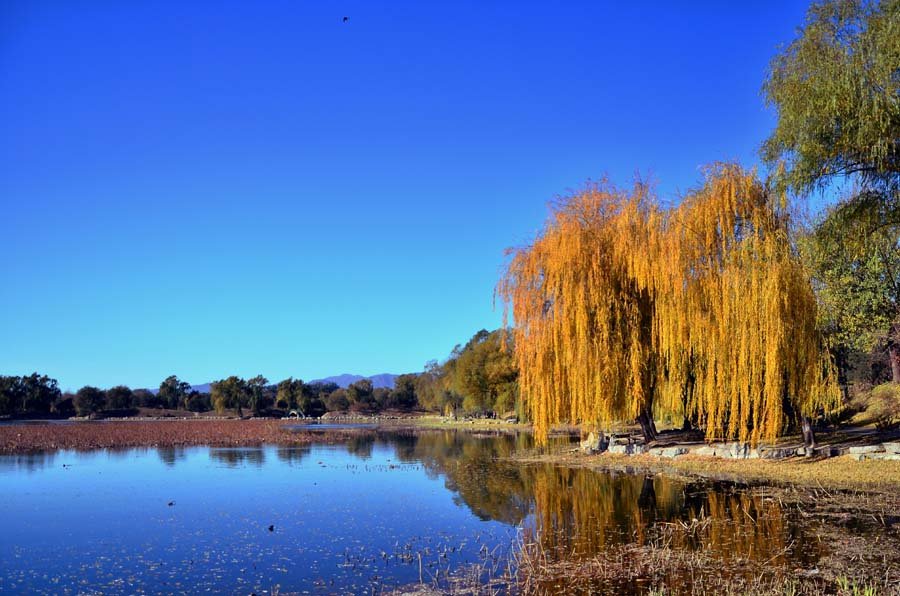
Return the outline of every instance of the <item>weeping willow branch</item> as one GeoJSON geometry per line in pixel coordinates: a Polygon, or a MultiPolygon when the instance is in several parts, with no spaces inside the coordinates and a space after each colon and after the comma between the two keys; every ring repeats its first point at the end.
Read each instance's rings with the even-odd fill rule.
{"type": "Polygon", "coordinates": [[[833,370],[816,325],[816,304],[808,276],[790,246],[787,215],[756,177],[731,164],[710,167],[704,185],[672,209],[660,208],[646,185],[638,184],[629,192],[620,191],[604,180],[555,205],[544,230],[531,245],[515,251],[498,288],[513,322],[514,347],[520,372],[520,388],[540,440],[552,424],[568,421],[599,427],[651,413],[690,417],[704,427],[708,438],[730,438],[754,443],[779,436],[792,416],[809,415],[836,402],[838,395],[833,370]]]}

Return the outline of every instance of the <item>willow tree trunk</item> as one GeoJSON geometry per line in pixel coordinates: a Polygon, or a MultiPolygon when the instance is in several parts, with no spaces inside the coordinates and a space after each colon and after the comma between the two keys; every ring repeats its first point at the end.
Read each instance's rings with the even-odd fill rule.
{"type": "MultiPolygon", "coordinates": [[[[817,447],[814,433],[810,419],[806,416],[802,416],[801,420],[802,432],[805,447],[809,450],[817,447]]],[[[812,455],[808,450],[806,455],[812,455]]]]}
{"type": "Polygon", "coordinates": [[[649,477],[645,477],[642,486],[641,492],[638,499],[638,506],[645,509],[654,510],[657,504],[657,500],[653,478],[649,477]]]}
{"type": "Polygon", "coordinates": [[[657,439],[657,431],[652,416],[649,411],[643,410],[638,417],[637,421],[640,425],[646,444],[657,439]]]}
{"type": "Polygon", "coordinates": [[[890,342],[888,348],[892,374],[892,381],[895,383],[900,383],[900,344],[895,340],[890,342]]]}

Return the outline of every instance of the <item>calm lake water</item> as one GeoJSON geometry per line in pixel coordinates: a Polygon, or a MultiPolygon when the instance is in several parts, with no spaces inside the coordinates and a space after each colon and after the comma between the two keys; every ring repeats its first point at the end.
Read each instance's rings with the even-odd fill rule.
{"type": "Polygon", "coordinates": [[[808,567],[823,553],[811,530],[774,501],[730,485],[680,482],[663,476],[616,475],[544,466],[519,466],[497,460],[531,444],[528,435],[487,437],[448,430],[411,434],[378,433],[337,446],[235,448],[135,449],[0,456],[0,493],[3,497],[3,531],[0,540],[0,593],[271,593],[375,593],[420,581],[442,583],[448,574],[475,563],[498,574],[506,569],[509,551],[522,536],[537,536],[550,553],[558,548],[584,557],[625,542],[641,542],[659,524],[704,522],[702,531],[683,534],[681,548],[696,548],[700,541],[717,546],[724,561],[742,557],[808,567]]]}

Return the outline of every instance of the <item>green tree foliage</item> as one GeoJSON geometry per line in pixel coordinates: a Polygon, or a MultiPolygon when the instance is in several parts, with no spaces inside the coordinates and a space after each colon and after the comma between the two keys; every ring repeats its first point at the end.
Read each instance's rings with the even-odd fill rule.
{"type": "Polygon", "coordinates": [[[373,388],[373,406],[375,410],[380,411],[387,409],[391,407],[390,398],[391,394],[391,390],[385,387],[373,388]]]}
{"type": "Polygon", "coordinates": [[[324,400],[325,405],[330,412],[343,412],[348,410],[350,406],[350,402],[347,395],[347,390],[339,387],[328,393],[324,400]]]}
{"type": "Polygon", "coordinates": [[[79,416],[87,416],[101,411],[104,407],[106,400],[105,392],[93,386],[86,386],[79,389],[74,398],[74,404],[76,411],[79,416]]]}
{"type": "Polygon", "coordinates": [[[211,399],[214,407],[217,412],[223,412],[227,409],[236,409],[239,416],[243,416],[243,408],[250,406],[250,392],[245,380],[236,376],[231,376],[227,378],[211,384],[211,399]]]}
{"type": "Polygon", "coordinates": [[[203,393],[196,391],[191,391],[185,401],[187,411],[196,412],[205,412],[213,409],[210,393],[203,393]]]}
{"type": "Polygon", "coordinates": [[[56,380],[52,379],[45,375],[40,375],[35,372],[30,375],[22,377],[23,393],[23,402],[21,410],[24,413],[49,413],[54,402],[60,395],[60,391],[56,380]]]}
{"type": "Polygon", "coordinates": [[[160,384],[158,394],[163,406],[172,409],[182,408],[184,405],[184,400],[191,390],[190,384],[180,381],[177,376],[173,375],[168,377],[160,384]]]}
{"type": "Polygon", "coordinates": [[[323,398],[336,389],[337,385],[330,383],[325,384],[319,383],[308,384],[299,379],[288,378],[282,381],[277,385],[276,396],[276,406],[285,410],[297,410],[301,415],[309,417],[318,417],[325,413],[326,407],[323,398]]]}
{"type": "Polygon", "coordinates": [[[515,409],[518,401],[518,374],[511,343],[512,339],[506,330],[479,331],[463,346],[455,346],[448,359],[441,363],[434,361],[427,363],[424,371],[405,383],[412,383],[419,406],[430,411],[438,411],[450,416],[460,410],[467,414],[479,415],[503,413],[515,409]]]}
{"type": "Polygon", "coordinates": [[[67,392],[61,394],[59,398],[55,402],[53,406],[53,412],[59,416],[68,417],[74,416],[76,412],[74,405],[75,393],[67,392]]]}
{"type": "Polygon", "coordinates": [[[412,410],[418,406],[418,401],[416,388],[419,375],[413,374],[404,374],[398,376],[395,380],[394,386],[388,395],[386,407],[403,410],[412,410]]]}
{"type": "Polygon", "coordinates": [[[133,402],[135,406],[149,408],[158,408],[163,406],[161,398],[150,390],[144,389],[137,389],[133,391],[133,402]]]}
{"type": "Polygon", "coordinates": [[[893,382],[900,382],[900,211],[894,211],[882,201],[879,193],[862,193],[831,208],[822,219],[800,242],[805,260],[810,266],[821,306],[822,325],[834,345],[865,351],[887,348],[890,355],[893,382]]]}
{"type": "Polygon", "coordinates": [[[888,349],[894,382],[900,381],[900,317],[898,311],[900,252],[897,233],[900,228],[900,1],[826,0],[812,5],[798,37],[774,59],[764,89],[768,103],[778,110],[778,126],[763,146],[763,156],[776,170],[776,182],[784,188],[802,193],[821,188],[837,178],[852,182],[852,192],[824,215],[800,244],[816,285],[817,296],[822,306],[822,327],[827,330],[834,351],[846,367],[848,350],[888,349]]]}
{"type": "Polygon", "coordinates": [[[248,397],[248,404],[254,416],[259,416],[264,409],[268,408],[271,402],[269,393],[267,390],[268,381],[263,375],[257,375],[246,382],[248,397]]]}
{"type": "Polygon", "coordinates": [[[0,415],[47,414],[51,412],[53,404],[59,400],[61,394],[56,380],[44,375],[36,373],[25,376],[0,376],[0,415]]]}
{"type": "Polygon", "coordinates": [[[22,403],[23,399],[22,395],[24,391],[21,381],[21,377],[15,376],[0,376],[0,414],[5,415],[10,415],[16,413],[20,404],[22,403]]]}
{"type": "Polygon", "coordinates": [[[769,163],[783,166],[778,181],[786,188],[799,192],[805,192],[828,181],[833,176],[857,176],[865,186],[896,192],[900,160],[900,3],[896,0],[826,0],[812,5],[799,36],[773,60],[764,88],[766,99],[778,112],[777,128],[763,146],[763,156],[769,163]]]}
{"type": "Polygon", "coordinates": [[[372,382],[368,379],[363,379],[353,383],[347,388],[346,393],[350,409],[362,412],[370,412],[376,410],[376,402],[372,382]]]}
{"type": "Polygon", "coordinates": [[[463,397],[463,408],[468,413],[501,413],[514,409],[517,396],[517,370],[510,347],[510,340],[507,331],[501,329],[493,332],[482,330],[475,334],[458,355],[453,372],[452,385],[455,391],[463,397]]]}
{"type": "Polygon", "coordinates": [[[423,372],[416,376],[415,390],[419,404],[425,410],[437,412],[444,412],[449,402],[445,380],[444,368],[438,361],[433,360],[426,363],[423,372]]]}
{"type": "Polygon", "coordinates": [[[305,416],[316,417],[320,416],[326,412],[326,407],[324,401],[325,391],[337,386],[334,383],[330,383],[325,385],[315,384],[304,384],[299,404],[305,416]]]}
{"type": "Polygon", "coordinates": [[[120,385],[108,389],[105,394],[105,405],[106,409],[115,410],[127,409],[133,407],[133,393],[131,389],[124,385],[120,385]]]}
{"type": "MultiPolygon", "coordinates": [[[[287,410],[302,410],[301,403],[305,386],[302,380],[298,379],[294,379],[290,377],[278,383],[276,389],[276,405],[280,408],[287,410]]],[[[305,410],[302,414],[306,415],[305,410]]]]}

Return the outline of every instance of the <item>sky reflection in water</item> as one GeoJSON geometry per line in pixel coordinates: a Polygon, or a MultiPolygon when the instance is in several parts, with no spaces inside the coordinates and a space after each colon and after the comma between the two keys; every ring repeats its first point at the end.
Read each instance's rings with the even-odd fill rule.
{"type": "Polygon", "coordinates": [[[197,592],[262,593],[279,586],[282,592],[361,593],[418,581],[420,553],[424,580],[475,562],[505,566],[505,558],[520,531],[532,536],[538,528],[547,550],[561,548],[583,557],[620,542],[642,542],[657,523],[711,516],[703,532],[679,546],[696,549],[691,540],[713,541],[725,556],[796,558],[798,563],[809,564],[803,533],[775,504],[723,485],[689,485],[668,478],[605,474],[543,466],[516,466],[498,459],[530,444],[529,436],[480,437],[449,431],[360,437],[340,446],[231,448],[138,449],[0,456],[0,494],[4,494],[6,519],[0,550],[0,592],[197,592]]]}

